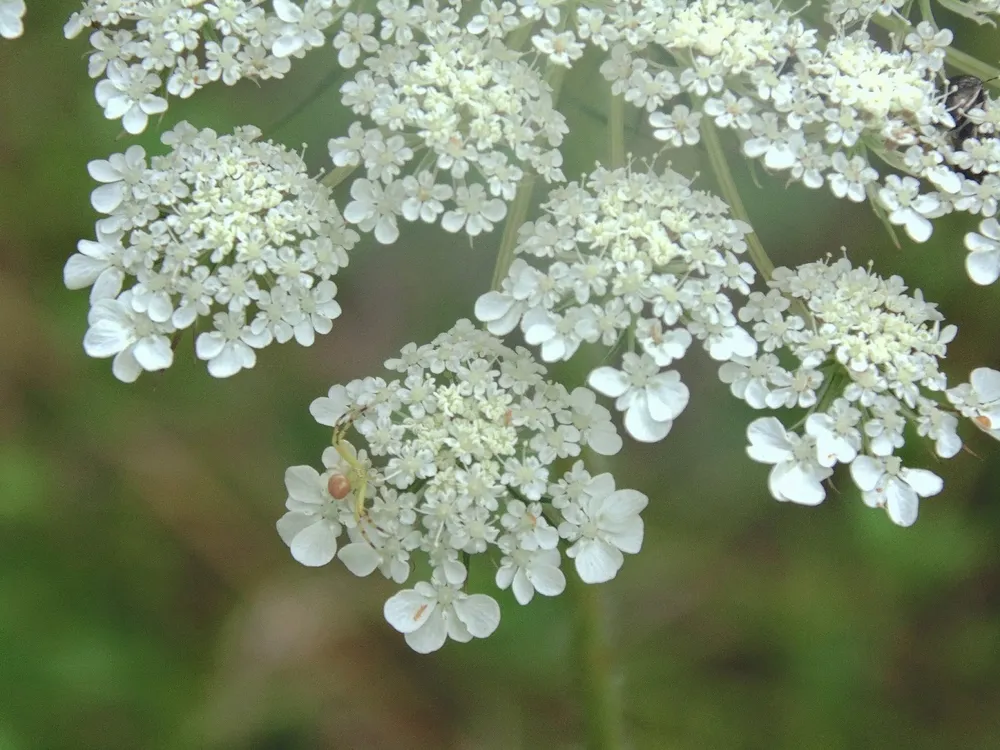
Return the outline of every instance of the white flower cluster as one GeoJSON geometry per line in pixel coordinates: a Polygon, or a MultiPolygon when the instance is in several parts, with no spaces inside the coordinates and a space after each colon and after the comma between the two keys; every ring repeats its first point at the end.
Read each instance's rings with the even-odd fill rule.
{"type": "Polygon", "coordinates": [[[941,326],[942,317],[935,305],[925,302],[918,290],[911,297],[899,276],[884,280],[865,268],[853,268],[845,257],[833,263],[813,262],[794,270],[777,268],[767,294],[753,292],[739,319],[751,323],[762,352],[757,357],[736,358],[720,367],[720,377],[735,395],[756,409],[806,409],[803,432],[788,431],[776,417],[759,418],[748,427],[750,458],[773,465],[769,481],[770,492],[779,500],[814,505],[826,498],[822,482],[831,476],[836,463],[850,464],[852,476],[868,506],[885,508],[893,522],[906,527],[916,521],[919,499],[940,492],[943,481],[930,471],[904,467],[896,453],[904,446],[904,430],[909,424],[917,435],[934,441],[934,452],[941,458],[952,458],[961,449],[957,418],[929,395],[944,392],[948,383],[938,366],[956,332],[955,326],[941,326]],[[778,356],[782,352],[796,361],[793,367],[784,366],[778,356]]]}
{"type": "MultiPolygon", "coordinates": [[[[901,226],[914,241],[923,242],[932,234],[931,220],[957,210],[989,217],[996,215],[1000,185],[1000,108],[987,96],[967,107],[949,103],[948,90],[938,83],[953,33],[921,21],[902,41],[902,48],[882,49],[864,29],[823,40],[790,10],[776,10],[771,3],[736,0],[697,0],[685,3],[653,0],[638,8],[622,3],[607,11],[582,9],[577,12],[578,32],[611,54],[600,69],[617,94],[649,112],[655,136],[674,146],[697,143],[700,118],[710,116],[718,127],[736,131],[746,156],[761,160],[766,168],[815,189],[826,185],[837,197],[859,202],[870,199],[875,210],[891,224],[901,226]],[[649,52],[656,47],[667,51],[680,68],[657,62],[649,52]],[[665,112],[663,107],[682,94],[695,101],[695,112],[682,103],[665,112]],[[902,173],[879,177],[884,164],[902,173]],[[960,127],[968,120],[975,129],[960,127]]],[[[875,11],[888,16],[894,3],[834,2],[847,16],[875,11]]]]}
{"type": "Polygon", "coordinates": [[[64,279],[70,289],[91,288],[91,307],[84,348],[91,357],[114,357],[113,372],[121,380],[132,383],[142,372],[168,368],[173,362],[172,338],[201,319],[210,319],[212,330],[199,333],[195,351],[215,377],[226,377],[255,364],[255,349],[295,338],[300,345],[312,345],[316,333],[327,333],[340,313],[333,276],[348,262],[347,252],[360,238],[345,225],[326,187],[308,175],[302,157],[281,146],[256,140],[261,133],[254,127],[238,128],[231,136],[181,123],[161,137],[171,152],[148,160],[140,145],[88,165],[91,176],[102,184],[91,194],[93,207],[107,216],[96,223],[96,241],[83,240],[65,266],[64,279]]]}
{"type": "Polygon", "coordinates": [[[26,8],[24,0],[0,0],[0,37],[8,39],[12,39],[20,37],[24,32],[23,19],[26,12],[26,8]]]}
{"type": "Polygon", "coordinates": [[[728,217],[728,207],[713,195],[691,189],[688,179],[668,169],[661,172],[597,168],[582,184],[575,182],[552,191],[542,207],[543,218],[522,225],[516,254],[538,258],[545,266],[540,270],[518,256],[500,290],[481,295],[474,310],[492,334],[505,335],[519,325],[528,344],[539,347],[544,362],[569,360],[584,342],[613,347],[626,338],[630,350],[623,357],[621,370],[606,365],[592,371],[588,381],[594,389],[617,400],[616,407],[625,413],[625,429],[637,440],[652,442],[664,438],[688,401],[688,391],[676,371],[664,369],[684,356],[693,340],[698,339],[713,358],[720,361],[757,352],[753,338],[738,324],[729,294],[746,295],[755,275],[750,265],[737,258],[745,249],[746,225],[728,217]]]}
{"type": "Polygon", "coordinates": [[[88,68],[91,78],[101,78],[94,92],[108,119],[121,119],[124,129],[134,135],[145,130],[149,116],[166,111],[167,95],[186,98],[210,82],[219,81],[231,86],[243,78],[263,79],[280,78],[290,69],[290,57],[302,57],[308,50],[325,44],[324,31],[334,23],[334,0],[306,0],[301,5],[287,0],[273,0],[273,12],[266,12],[258,0],[87,0],[80,11],[72,15],[65,27],[65,37],[74,38],[86,29],[93,28],[88,68]]]}
{"type": "MultiPolygon", "coordinates": [[[[490,230],[507,215],[507,206],[527,173],[551,181],[563,181],[559,146],[568,129],[563,115],[554,108],[552,90],[533,61],[506,46],[497,32],[512,26],[480,23],[477,16],[466,26],[459,18],[460,3],[428,1],[420,4],[382,0],[377,5],[383,16],[380,41],[374,37],[375,18],[368,14],[344,16],[343,31],[334,39],[343,64],[351,66],[362,60],[364,69],[341,87],[343,104],[372,123],[352,122],[346,135],[329,141],[331,158],[338,167],[362,165],[367,173],[351,185],[352,202],[345,207],[344,217],[383,243],[393,243],[399,235],[398,218],[440,224],[447,232],[466,232],[471,238],[490,230]]],[[[504,9],[513,12],[514,6],[504,2],[504,9]]]]}
{"type": "Polygon", "coordinates": [[[464,591],[471,555],[487,555],[496,566],[496,586],[511,589],[518,603],[527,604],[536,592],[550,597],[563,592],[566,581],[559,564],[564,551],[585,583],[598,583],[615,577],[623,562],[623,553],[638,553],[644,533],[640,512],[648,499],[634,490],[617,490],[609,473],[591,477],[581,460],[559,476],[553,462],[578,456],[584,444],[604,455],[616,454],[622,444],[606,411],[585,387],[571,391],[544,378],[544,370],[524,349],[512,350],[465,319],[428,345],[404,347],[399,357],[385,362],[401,379],[367,378],[331,388],[328,395],[313,402],[310,411],[320,424],[334,427],[334,445],[324,452],[322,473],[307,466],[290,467],[286,473],[287,509],[277,528],[296,560],[310,566],[324,565],[337,556],[355,575],[364,576],[377,570],[400,585],[410,580],[416,554],[428,559],[429,577],[386,601],[385,617],[414,650],[424,653],[439,649],[448,637],[461,642],[491,634],[501,615],[496,600],[485,594],[464,591]],[[343,437],[351,427],[368,446],[358,451],[343,437]],[[349,541],[339,546],[345,530],[349,541]]]}
{"type": "Polygon", "coordinates": [[[969,383],[962,384],[948,391],[947,397],[963,416],[970,418],[979,428],[995,439],[1000,440],[1000,372],[983,366],[972,371],[969,383]]]}

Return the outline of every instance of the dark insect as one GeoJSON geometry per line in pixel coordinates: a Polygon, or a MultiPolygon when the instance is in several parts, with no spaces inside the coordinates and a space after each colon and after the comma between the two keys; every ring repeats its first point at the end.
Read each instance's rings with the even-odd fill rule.
{"type": "Polygon", "coordinates": [[[980,78],[970,75],[962,75],[949,80],[945,101],[947,110],[951,115],[955,123],[951,131],[953,141],[959,148],[965,139],[979,136],[978,126],[968,118],[967,113],[975,108],[983,106],[986,101],[984,83],[980,78]]]}

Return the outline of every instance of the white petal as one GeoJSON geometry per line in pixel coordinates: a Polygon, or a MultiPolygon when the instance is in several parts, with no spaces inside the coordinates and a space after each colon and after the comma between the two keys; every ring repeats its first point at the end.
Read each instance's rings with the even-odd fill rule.
{"type": "MultiPolygon", "coordinates": [[[[388,599],[384,605],[383,612],[386,620],[393,628],[402,633],[411,633],[425,625],[437,607],[437,602],[411,589],[407,589],[399,592],[388,599]]],[[[441,622],[442,635],[444,631],[443,622],[441,622]]]]}
{"type": "Polygon", "coordinates": [[[118,380],[128,383],[135,382],[143,370],[136,360],[132,353],[132,348],[128,347],[116,355],[112,363],[112,373],[118,380]]]}
{"type": "Polygon", "coordinates": [[[342,547],[337,556],[354,575],[361,577],[371,574],[378,566],[381,561],[381,556],[372,546],[364,542],[353,542],[342,547]]]}
{"type": "Polygon", "coordinates": [[[454,601],[453,606],[456,615],[474,637],[485,638],[495,631],[500,621],[500,609],[498,603],[488,595],[482,594],[474,594],[465,598],[454,601]]]}
{"type": "Polygon", "coordinates": [[[304,565],[312,567],[322,566],[328,563],[334,558],[337,548],[337,542],[340,532],[340,525],[326,520],[318,520],[298,533],[293,539],[290,548],[293,558],[304,565]]]}
{"type": "Polygon", "coordinates": [[[533,565],[527,572],[527,576],[533,587],[541,594],[547,596],[555,596],[560,594],[565,590],[566,582],[565,576],[558,567],[547,565],[533,565]]]}
{"type": "Polygon", "coordinates": [[[447,639],[448,632],[444,618],[439,610],[435,609],[420,628],[415,631],[407,632],[405,636],[406,643],[417,653],[426,654],[440,649],[447,639]]]}
{"type": "Polygon", "coordinates": [[[751,459],[763,463],[774,464],[788,459],[791,455],[791,451],[786,432],[781,422],[776,417],[767,417],[755,420],[747,427],[747,434],[750,444],[747,448],[747,452],[751,459]]]}
{"type": "Polygon", "coordinates": [[[587,382],[592,388],[609,397],[616,398],[625,393],[629,387],[629,379],[624,373],[612,367],[605,366],[594,369],[588,377],[587,382]]]}
{"type": "Polygon", "coordinates": [[[775,491],[777,499],[782,499],[800,504],[814,506],[820,504],[825,498],[825,491],[816,474],[797,464],[785,462],[774,466],[769,476],[769,487],[775,491]]]}
{"type": "Polygon", "coordinates": [[[621,551],[636,555],[641,549],[644,535],[644,525],[641,518],[634,516],[610,529],[606,530],[604,535],[608,542],[613,544],[621,551]]]}
{"type": "Polygon", "coordinates": [[[321,486],[322,482],[319,474],[312,466],[300,465],[287,468],[284,476],[285,486],[290,497],[300,502],[315,505],[324,505],[329,501],[322,491],[321,486]]]}
{"type": "Polygon", "coordinates": [[[315,522],[315,516],[292,511],[288,511],[276,522],[276,528],[281,539],[290,547],[294,537],[308,526],[315,522]]]}
{"type": "Polygon", "coordinates": [[[132,332],[124,328],[116,322],[108,320],[102,320],[89,328],[85,335],[83,343],[84,349],[88,356],[99,358],[106,358],[117,354],[129,346],[133,339],[132,332]]]}
{"type": "Polygon", "coordinates": [[[585,438],[588,446],[598,454],[606,456],[610,456],[618,454],[623,446],[623,439],[615,432],[613,427],[609,425],[607,429],[593,430],[588,431],[585,438]]]}
{"type": "Polygon", "coordinates": [[[681,413],[688,404],[690,393],[686,385],[677,380],[655,376],[646,387],[647,399],[647,408],[651,417],[654,421],[661,422],[674,419],[681,413]]]}
{"type": "Polygon", "coordinates": [[[320,424],[332,427],[342,417],[346,414],[352,402],[347,393],[346,388],[342,385],[336,385],[330,388],[327,396],[315,399],[310,405],[309,410],[314,419],[320,424]]]}
{"type": "Polygon", "coordinates": [[[639,399],[625,412],[624,425],[629,434],[635,439],[642,442],[657,442],[663,439],[669,433],[673,423],[673,420],[658,421],[651,418],[644,399],[639,399]]]}
{"type": "Polygon", "coordinates": [[[522,317],[521,326],[525,336],[525,340],[529,345],[536,346],[553,338],[557,334],[555,321],[545,308],[536,307],[527,311],[522,317]]]}
{"type": "Polygon", "coordinates": [[[109,265],[105,259],[93,258],[78,253],[71,256],[65,265],[63,273],[65,286],[72,290],[81,289],[92,285],[97,278],[109,265]]]}
{"type": "Polygon", "coordinates": [[[497,291],[492,291],[482,295],[477,299],[474,309],[476,318],[481,321],[486,322],[497,320],[505,316],[514,304],[514,300],[507,295],[497,291]]]}
{"type": "Polygon", "coordinates": [[[996,249],[986,252],[972,252],[966,258],[966,268],[971,281],[981,285],[988,285],[994,283],[1000,276],[1000,249],[996,249]]]}
{"type": "Polygon", "coordinates": [[[575,567],[582,581],[586,583],[600,583],[610,580],[615,577],[624,560],[622,553],[617,549],[600,540],[581,540],[576,543],[575,567]]]}
{"type": "Polygon", "coordinates": [[[610,521],[618,523],[623,522],[637,515],[648,506],[648,497],[641,492],[631,489],[623,489],[614,492],[605,499],[603,505],[603,516],[610,521]]]}
{"type": "Polygon", "coordinates": [[[850,473],[856,484],[861,490],[866,492],[874,490],[874,489],[884,473],[884,466],[881,462],[867,455],[859,455],[851,464],[850,473]]]}
{"type": "Polygon", "coordinates": [[[970,383],[981,400],[986,401],[994,401],[1000,399],[1000,372],[991,368],[985,367],[981,367],[973,370],[970,376],[970,383]]]}
{"type": "Polygon", "coordinates": [[[942,478],[929,470],[919,469],[902,469],[899,474],[900,478],[914,490],[920,497],[929,497],[937,494],[942,491],[944,484],[942,478]]]}
{"type": "Polygon", "coordinates": [[[163,370],[171,366],[173,359],[173,352],[170,341],[166,336],[147,336],[137,342],[133,350],[133,355],[144,370],[149,371],[163,370]]]}
{"type": "Polygon", "coordinates": [[[917,519],[919,507],[918,496],[908,484],[894,477],[887,482],[884,501],[886,509],[891,520],[898,525],[905,527],[912,525],[917,519]]]}
{"type": "Polygon", "coordinates": [[[113,182],[113,183],[101,185],[92,191],[91,196],[91,203],[93,208],[100,213],[107,214],[111,214],[122,203],[124,196],[123,184],[119,182],[113,182]]]}

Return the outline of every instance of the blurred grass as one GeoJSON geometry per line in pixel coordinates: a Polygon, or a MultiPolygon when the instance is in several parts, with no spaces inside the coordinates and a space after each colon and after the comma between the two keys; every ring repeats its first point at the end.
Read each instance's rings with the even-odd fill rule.
{"type": "MultiPolygon", "coordinates": [[[[334,383],[379,371],[381,360],[409,341],[423,342],[464,315],[489,282],[496,236],[468,244],[441,232],[409,228],[397,247],[360,247],[339,282],[345,315],[312,349],[266,349],[254,370],[220,383],[185,355],[172,370],[128,386],[114,381],[107,361],[89,360],[82,351],[87,294],[63,289],[60,270],[78,240],[94,232],[86,163],[126,146],[93,102],[81,43],[61,39],[61,23],[77,3],[56,0],[31,5],[26,38],[0,44],[0,578],[0,750],[178,748],[301,750],[317,748],[578,748],[582,721],[571,650],[570,601],[539,598],[523,609],[504,596],[501,628],[489,639],[419,658],[382,620],[381,603],[392,588],[383,581],[355,579],[340,567],[305,571],[292,561],[272,528],[282,511],[284,467],[316,461],[329,436],[308,417],[307,404],[334,383]]],[[[682,365],[693,402],[663,445],[629,447],[616,463],[628,483],[650,495],[645,547],[602,592],[610,603],[627,735],[635,748],[1000,747],[999,447],[983,435],[968,432],[971,451],[936,467],[946,478],[946,492],[923,503],[918,525],[905,531],[864,507],[844,475],[825,504],[815,509],[778,505],[766,494],[766,467],[751,464],[742,451],[749,411],[726,396],[705,357],[693,356],[682,365]]],[[[956,216],[943,222],[931,243],[895,250],[868,210],[766,178],[760,191],[736,164],[747,206],[771,258],[788,265],[848,248],[856,262],[872,258],[880,274],[899,273],[936,302],[961,332],[950,348],[949,374],[961,380],[974,365],[1000,365],[997,348],[998,290],[975,288],[965,278],[961,235],[972,223],[956,216]]],[[[278,124],[335,66],[328,52],[317,52],[297,64],[286,84],[208,89],[190,101],[174,103],[162,128],[184,118],[222,130],[239,123],[278,124]]],[[[566,173],[579,174],[604,155],[600,93],[585,67],[568,79],[563,94],[573,130],[566,173]]],[[[329,89],[271,135],[293,147],[308,141],[307,160],[322,166],[326,140],[347,128],[329,89]]],[[[630,111],[634,152],[649,150],[638,115],[630,111]]],[[[707,168],[679,157],[673,166],[689,174],[707,168]]],[[[934,457],[914,450],[913,459],[935,465],[934,457]]],[[[140,140],[154,150],[156,127],[140,140]]]]}

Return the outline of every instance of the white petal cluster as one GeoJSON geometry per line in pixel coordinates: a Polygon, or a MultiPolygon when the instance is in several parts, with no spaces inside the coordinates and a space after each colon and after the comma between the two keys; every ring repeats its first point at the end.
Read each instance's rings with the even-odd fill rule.
{"type": "Polygon", "coordinates": [[[934,304],[925,302],[918,289],[911,297],[899,276],[883,279],[866,268],[852,268],[846,257],[832,263],[812,262],[793,270],[776,268],[767,294],[754,292],[738,317],[751,325],[762,352],[758,357],[737,358],[721,367],[720,376],[734,395],[757,409],[806,409],[802,432],[788,431],[776,417],[759,418],[748,427],[748,453],[753,460],[772,465],[768,488],[776,499],[815,506],[826,497],[822,482],[831,476],[836,463],[851,464],[851,475],[869,506],[885,508],[893,522],[906,527],[916,521],[919,498],[939,493],[942,481],[932,472],[904,467],[896,453],[904,446],[904,431],[909,425],[920,437],[932,439],[937,457],[952,458],[963,445],[957,433],[958,418],[932,394],[943,394],[948,384],[939,366],[957,329],[942,325],[942,316],[934,304]],[[795,359],[796,366],[785,368],[777,354],[795,359]]]}
{"type": "Polygon", "coordinates": [[[561,553],[573,560],[581,580],[592,584],[612,579],[623,564],[623,555],[640,551],[646,496],[632,490],[618,490],[609,473],[591,477],[581,460],[560,476],[554,462],[579,456],[584,445],[606,456],[618,452],[622,444],[613,427],[610,414],[585,387],[570,391],[546,378],[527,350],[507,348],[494,336],[462,321],[428,345],[404,347],[399,357],[386,362],[387,369],[399,373],[398,379],[367,378],[336,386],[312,404],[311,413],[321,425],[353,428],[366,448],[356,452],[343,437],[323,454],[324,472],[303,466],[290,468],[286,475],[287,511],[277,528],[299,563],[322,566],[337,556],[353,574],[365,576],[377,570],[398,584],[409,582],[416,557],[426,558],[430,577],[392,596],[385,604],[385,617],[417,652],[435,651],[449,638],[460,641],[489,635],[499,623],[499,608],[490,595],[466,593],[464,586],[473,554],[491,558],[498,589],[511,589],[517,602],[525,605],[537,594],[554,597],[566,588],[561,553]],[[350,489],[339,501],[331,495],[331,478],[338,474],[349,479],[350,489]],[[359,495],[365,511],[356,516],[359,495]],[[353,458],[345,463],[343,449],[353,458]]]}
{"type": "Polygon", "coordinates": [[[290,57],[302,57],[308,50],[325,44],[324,31],[334,23],[334,0],[273,0],[273,13],[256,0],[87,0],[80,11],[73,14],[63,30],[70,39],[91,28],[88,74],[99,81],[94,92],[108,119],[121,119],[124,129],[134,135],[145,130],[150,116],[166,111],[168,95],[185,99],[210,82],[220,81],[230,86],[245,78],[260,80],[283,77],[290,68],[290,57]]]}
{"type": "Polygon", "coordinates": [[[661,172],[597,168],[583,184],[574,182],[552,191],[542,207],[543,217],[521,226],[515,260],[500,290],[485,294],[476,302],[475,313],[493,334],[505,335],[519,326],[528,344],[539,347],[542,360],[549,362],[569,360],[585,342],[614,348],[624,339],[634,351],[625,352],[620,367],[604,366],[593,370],[587,382],[596,390],[616,400],[616,407],[625,414],[625,427],[636,440],[651,442],[664,438],[688,401],[688,391],[676,371],[666,369],[683,357],[696,339],[718,361],[756,354],[756,342],[737,322],[730,294],[746,295],[755,276],[751,266],[738,257],[745,249],[746,224],[729,218],[727,205],[712,195],[691,189],[688,179],[668,169],[661,172]],[[527,263],[526,257],[534,258],[538,266],[527,263]]]}
{"type": "Polygon", "coordinates": [[[991,368],[981,367],[972,371],[969,383],[962,384],[948,391],[947,397],[963,416],[970,418],[979,428],[996,439],[1000,440],[1000,372],[991,368]]]}
{"type": "Polygon", "coordinates": [[[26,12],[26,6],[24,0],[0,0],[0,37],[7,39],[14,39],[20,37],[24,32],[23,19],[26,12]]]}
{"type": "MultiPolygon", "coordinates": [[[[837,197],[860,203],[871,197],[874,210],[892,224],[901,226],[915,243],[928,240],[934,219],[958,210],[991,218],[996,213],[1000,187],[1000,110],[991,98],[967,112],[949,108],[941,80],[945,54],[953,35],[925,21],[916,25],[901,45],[880,45],[866,29],[846,30],[854,22],[892,15],[902,0],[836,0],[828,9],[839,32],[826,41],[792,9],[778,9],[773,3],[738,0],[696,0],[680,3],[669,0],[649,0],[637,8],[629,4],[577,11],[577,33],[610,54],[600,69],[613,91],[647,112],[655,137],[676,148],[697,143],[699,119],[710,116],[717,127],[734,130],[747,157],[761,160],[766,168],[815,189],[826,186],[837,197]],[[966,120],[974,126],[973,137],[964,137],[970,128],[957,127],[966,120]],[[886,166],[904,175],[886,174],[886,166]]],[[[952,9],[967,5],[958,1],[947,5],[952,9]]]]}
{"type": "Polygon", "coordinates": [[[204,325],[196,340],[196,353],[214,377],[227,377],[255,364],[255,349],[295,339],[300,345],[311,346],[317,333],[328,333],[341,311],[332,278],[348,261],[347,253],[360,237],[345,225],[326,187],[308,175],[303,158],[279,145],[258,140],[260,131],[244,126],[228,136],[182,123],[161,137],[171,151],[148,159],[140,145],[88,165],[91,176],[101,184],[90,197],[94,208],[106,216],[96,223],[96,240],[82,240],[64,268],[65,285],[71,289],[91,288],[91,308],[84,348],[91,357],[114,357],[113,372],[119,379],[132,383],[142,372],[168,368],[173,360],[172,338],[201,320],[204,325]]]}
{"type": "MultiPolygon", "coordinates": [[[[382,43],[367,35],[344,63],[352,65],[363,58],[364,68],[340,88],[343,104],[365,120],[352,123],[345,136],[330,139],[329,147],[332,160],[337,167],[361,165],[366,175],[353,183],[345,218],[383,243],[393,243],[399,235],[398,219],[439,224],[448,232],[463,232],[471,237],[490,231],[507,215],[507,205],[526,175],[537,175],[548,181],[562,181],[560,144],[568,129],[563,115],[554,108],[552,90],[537,63],[504,46],[504,42],[477,24],[463,25],[455,8],[434,1],[406,6],[384,0],[377,5],[384,15],[382,43]]],[[[372,30],[376,19],[364,13],[357,19],[357,27],[372,30]]]]}

